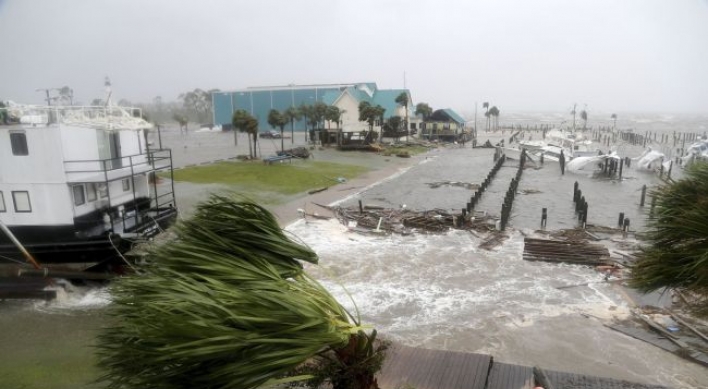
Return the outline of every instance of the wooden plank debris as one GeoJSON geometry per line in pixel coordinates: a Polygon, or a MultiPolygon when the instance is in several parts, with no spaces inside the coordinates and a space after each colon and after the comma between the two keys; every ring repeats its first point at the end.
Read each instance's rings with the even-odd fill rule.
{"type": "Polygon", "coordinates": [[[610,257],[608,249],[601,245],[578,242],[546,240],[540,239],[524,238],[524,246],[523,259],[530,261],[562,262],[595,266],[604,265],[610,265],[613,263],[610,257]]]}
{"type": "Polygon", "coordinates": [[[457,214],[441,209],[418,211],[408,209],[403,206],[397,209],[368,205],[360,207],[329,207],[332,211],[344,225],[350,225],[350,222],[355,222],[357,228],[381,231],[387,233],[410,234],[414,232],[433,233],[441,233],[453,229],[491,231],[495,227],[489,222],[494,218],[486,215],[457,214]]]}

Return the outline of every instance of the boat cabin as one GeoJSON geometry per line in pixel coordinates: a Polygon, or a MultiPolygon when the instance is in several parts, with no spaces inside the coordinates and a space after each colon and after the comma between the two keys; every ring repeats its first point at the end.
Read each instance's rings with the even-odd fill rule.
{"type": "MultiPolygon", "coordinates": [[[[151,236],[173,221],[177,213],[173,185],[158,185],[158,171],[172,172],[171,150],[150,149],[146,134],[153,126],[143,119],[139,110],[125,107],[33,106],[15,106],[8,109],[11,120],[7,125],[0,124],[0,220],[39,262],[99,262],[124,250],[128,239],[139,239],[151,236]]],[[[21,254],[6,234],[0,233],[0,256],[22,260],[21,254]]]]}

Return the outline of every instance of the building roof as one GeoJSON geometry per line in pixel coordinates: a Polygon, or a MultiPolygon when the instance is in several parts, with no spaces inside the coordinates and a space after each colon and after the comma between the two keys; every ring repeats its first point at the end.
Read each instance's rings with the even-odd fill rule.
{"type": "Polygon", "coordinates": [[[463,126],[466,122],[466,120],[453,110],[448,108],[446,109],[441,109],[434,111],[430,118],[431,121],[453,121],[463,126]]]}
{"type": "Polygon", "coordinates": [[[453,110],[448,108],[442,110],[446,112],[446,113],[449,116],[455,121],[461,124],[464,124],[466,121],[463,117],[453,110]]]}
{"type": "Polygon", "coordinates": [[[409,98],[409,115],[411,115],[411,109],[410,92],[406,89],[390,89],[386,90],[377,90],[374,95],[372,104],[382,106],[386,110],[384,114],[384,118],[387,119],[395,115],[396,110],[400,105],[395,101],[398,96],[402,93],[408,94],[409,98]]]}
{"type": "Polygon", "coordinates": [[[355,82],[351,83],[321,84],[298,85],[294,84],[285,85],[263,86],[247,87],[247,88],[219,91],[218,93],[248,92],[265,91],[296,90],[323,89],[329,89],[338,88],[342,90],[345,88],[360,85],[365,85],[372,90],[377,90],[377,85],[373,82],[355,82]]]}

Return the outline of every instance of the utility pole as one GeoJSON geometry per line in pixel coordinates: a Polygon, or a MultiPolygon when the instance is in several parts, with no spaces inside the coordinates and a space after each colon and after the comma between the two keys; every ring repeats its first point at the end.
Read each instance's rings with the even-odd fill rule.
{"type": "Polygon", "coordinates": [[[44,91],[46,95],[45,101],[47,102],[48,106],[51,106],[51,102],[50,93],[51,90],[55,90],[55,88],[41,88],[35,90],[38,92],[44,91]]]}
{"type": "Polygon", "coordinates": [[[575,132],[576,114],[576,108],[577,104],[575,102],[574,105],[572,112],[573,116],[573,132],[575,132]]]}
{"type": "Polygon", "coordinates": [[[477,102],[475,102],[475,108],[474,125],[474,137],[476,140],[477,136],[477,102]]]}

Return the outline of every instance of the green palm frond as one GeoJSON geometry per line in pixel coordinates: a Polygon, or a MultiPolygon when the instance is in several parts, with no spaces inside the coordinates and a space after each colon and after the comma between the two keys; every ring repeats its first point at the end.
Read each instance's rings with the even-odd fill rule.
{"type": "Polygon", "coordinates": [[[112,286],[113,303],[108,311],[115,321],[115,326],[105,329],[99,339],[100,364],[106,371],[105,379],[111,388],[254,388],[284,375],[316,354],[348,345],[351,337],[361,332],[359,321],[348,313],[325,288],[306,274],[300,261],[317,263],[317,256],[311,249],[288,238],[268,211],[254,203],[213,195],[208,202],[199,206],[195,216],[176,227],[178,239],[150,251],[143,275],[123,278],[112,286]]]}
{"type": "Polygon", "coordinates": [[[647,240],[651,245],[641,251],[640,259],[632,269],[632,285],[644,291],[651,291],[666,287],[685,289],[702,293],[708,292],[708,162],[694,164],[686,169],[685,178],[655,190],[653,194],[656,198],[656,206],[647,223],[648,229],[647,240]]]}

